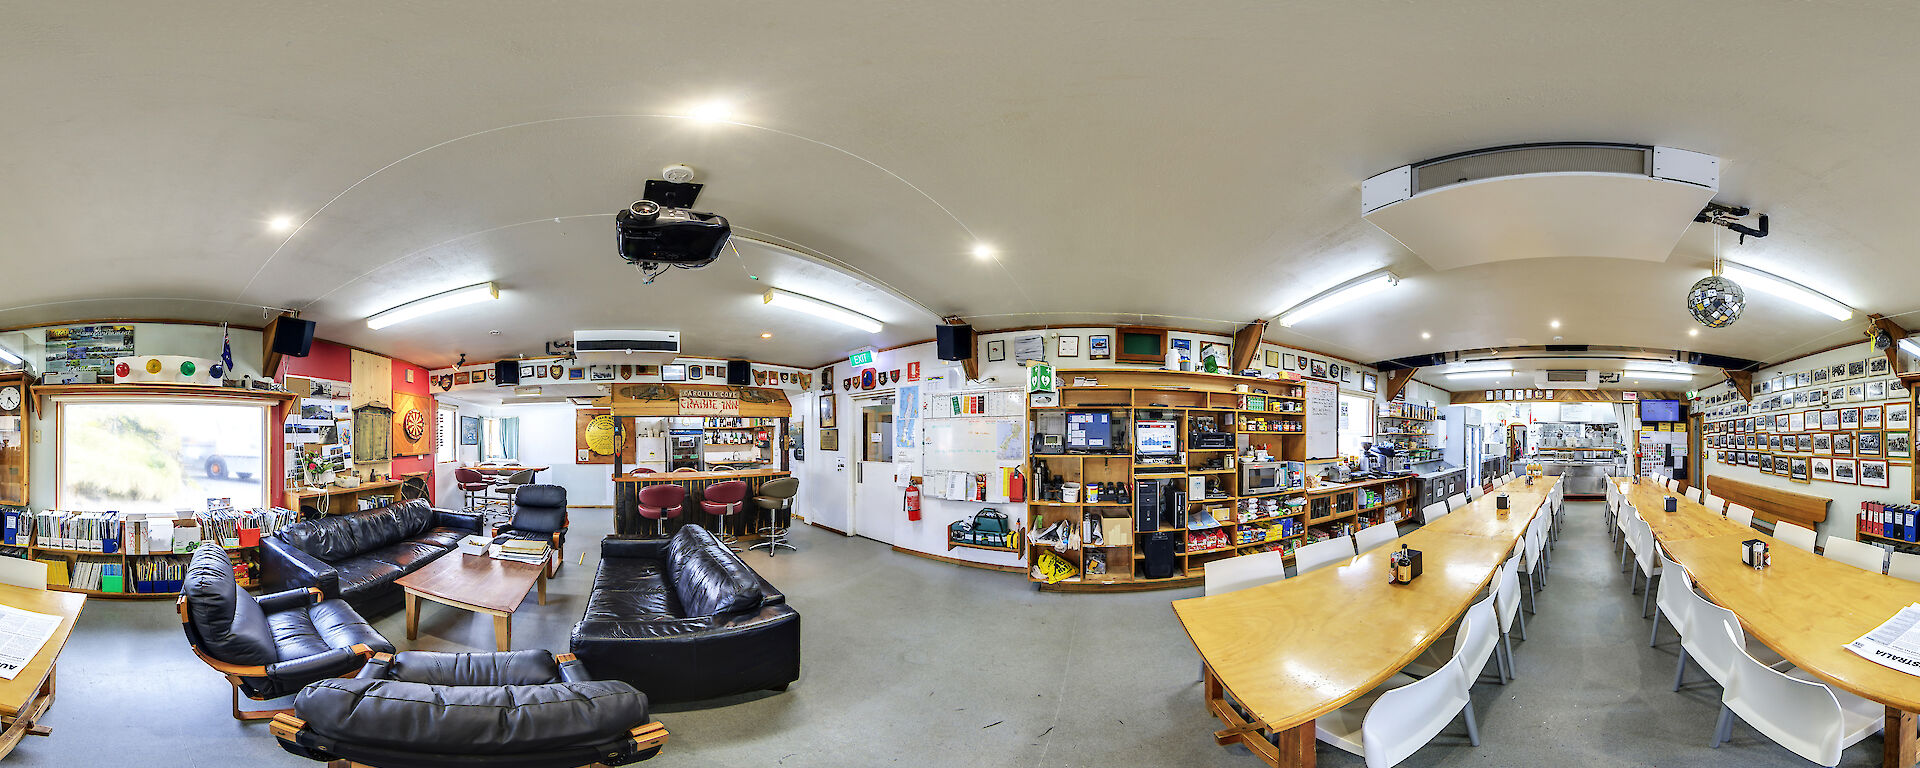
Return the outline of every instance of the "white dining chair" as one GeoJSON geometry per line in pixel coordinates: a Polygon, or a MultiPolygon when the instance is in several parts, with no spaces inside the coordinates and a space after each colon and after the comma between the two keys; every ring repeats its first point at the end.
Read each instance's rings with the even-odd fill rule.
{"type": "Polygon", "coordinates": [[[1399,536],[1397,528],[1392,522],[1383,522],[1361,529],[1355,536],[1355,547],[1358,552],[1365,552],[1392,542],[1399,536]]]}
{"type": "Polygon", "coordinates": [[[1754,514],[1752,509],[1741,504],[1735,503],[1728,503],[1726,510],[1726,517],[1744,526],[1751,527],[1754,514]]]}
{"type": "Polygon", "coordinates": [[[1537,514],[1528,526],[1519,543],[1522,556],[1521,570],[1527,577],[1528,613],[1537,613],[1537,600],[1536,596],[1542,582],[1544,570],[1543,562],[1548,520],[1543,514],[1537,514]]]}
{"type": "Polygon", "coordinates": [[[1445,516],[1451,511],[1448,507],[1445,501],[1438,501],[1428,505],[1423,509],[1422,516],[1423,524],[1429,524],[1445,516]]]}
{"type": "MultiPolygon", "coordinates": [[[[1491,592],[1465,611],[1461,620],[1432,642],[1423,653],[1405,666],[1401,671],[1415,677],[1430,676],[1456,656],[1462,657],[1462,669],[1470,686],[1477,681],[1498,649],[1496,593],[1491,592]],[[1484,620],[1469,629],[1470,636],[1462,641],[1461,630],[1469,624],[1468,620],[1477,616],[1484,611],[1484,620]]],[[[1503,685],[1507,682],[1505,665],[1502,661],[1495,664],[1495,679],[1503,685]]]]}
{"type": "Polygon", "coordinates": [[[1685,498],[1697,504],[1703,503],[1702,489],[1695,487],[1689,487],[1684,493],[1685,498]]]}
{"type": "MultiPolygon", "coordinates": [[[[1683,641],[1688,631],[1688,624],[1693,605],[1691,581],[1684,569],[1664,554],[1659,554],[1661,571],[1667,575],[1659,582],[1649,646],[1656,646],[1662,617],[1666,618],[1683,641]]],[[[1679,683],[1677,678],[1675,685],[1677,691],[1679,683]]]]}
{"type": "Polygon", "coordinates": [[[1679,485],[1678,481],[1671,477],[1666,477],[1663,483],[1666,489],[1675,493],[1679,492],[1679,485]]]}
{"type": "Polygon", "coordinates": [[[1626,570],[1631,549],[1626,542],[1631,529],[1631,522],[1638,514],[1637,509],[1630,503],[1623,502],[1617,513],[1614,527],[1620,543],[1621,557],[1620,567],[1622,572],[1626,570]]]}
{"type": "Polygon", "coordinates": [[[1652,593],[1654,588],[1653,580],[1662,574],[1660,560],[1657,556],[1657,545],[1651,533],[1649,525],[1637,515],[1632,522],[1633,527],[1629,534],[1629,543],[1633,550],[1635,566],[1638,574],[1645,576],[1647,581],[1643,597],[1643,606],[1642,615],[1645,616],[1651,604],[1652,593]]]}
{"type": "Polygon", "coordinates": [[[1470,503],[1478,501],[1485,493],[1476,485],[1474,486],[1469,486],[1465,491],[1466,500],[1470,503]]]}
{"type": "Polygon", "coordinates": [[[1457,510],[1463,507],[1467,504],[1467,497],[1462,493],[1457,493],[1447,497],[1445,500],[1449,511],[1457,510]]]}
{"type": "Polygon", "coordinates": [[[1214,596],[1285,579],[1286,575],[1283,552],[1278,551],[1268,551],[1211,561],[1203,566],[1205,596],[1214,596]]]}
{"type": "Polygon", "coordinates": [[[1920,554],[1914,554],[1899,552],[1891,552],[1889,556],[1887,575],[1911,581],[1920,582],[1920,554]]]}
{"type": "Polygon", "coordinates": [[[1350,536],[1341,536],[1301,546],[1295,549],[1295,561],[1296,575],[1302,575],[1325,566],[1354,557],[1357,553],[1354,546],[1354,539],[1350,536]]]}
{"type": "Polygon", "coordinates": [[[1506,679],[1510,680],[1517,676],[1512,652],[1511,637],[1517,622],[1520,639],[1526,640],[1525,620],[1520,610],[1519,556],[1517,552],[1505,562],[1495,574],[1497,579],[1494,585],[1495,604],[1501,638],[1502,654],[1506,670],[1506,679]]]}
{"type": "Polygon", "coordinates": [[[1815,552],[1817,541],[1817,532],[1808,528],[1782,520],[1776,522],[1773,537],[1782,542],[1809,552],[1815,552]]]}
{"type": "Polygon", "coordinates": [[[0,583],[29,588],[44,590],[48,587],[47,574],[47,563],[40,561],[14,557],[0,556],[0,583]]]}
{"type": "Polygon", "coordinates": [[[1823,550],[1825,557],[1876,573],[1883,573],[1888,551],[1873,544],[1829,536],[1823,550]]]}
{"type": "MultiPolygon", "coordinates": [[[[1825,766],[1838,766],[1843,750],[1884,729],[1886,712],[1882,705],[1819,682],[1771,669],[1743,651],[1732,653],[1712,746],[1716,748],[1730,739],[1735,716],[1781,746],[1810,761],[1825,766]]],[[[1722,627],[1732,643],[1738,639],[1737,629],[1722,627]]]]}
{"type": "Polygon", "coordinates": [[[1700,503],[1710,510],[1718,514],[1724,514],[1725,508],[1727,503],[1726,500],[1709,492],[1704,492],[1700,503]]]}
{"type": "MultiPolygon", "coordinates": [[[[1401,673],[1337,710],[1320,716],[1314,720],[1316,739],[1343,751],[1363,757],[1368,768],[1391,768],[1416,752],[1452,723],[1455,718],[1465,716],[1469,742],[1477,748],[1479,739],[1462,658],[1458,653],[1435,674],[1416,679],[1401,673]]],[[[1467,625],[1455,645],[1463,645],[1473,631],[1474,616],[1471,611],[1462,621],[1467,625]]]]}

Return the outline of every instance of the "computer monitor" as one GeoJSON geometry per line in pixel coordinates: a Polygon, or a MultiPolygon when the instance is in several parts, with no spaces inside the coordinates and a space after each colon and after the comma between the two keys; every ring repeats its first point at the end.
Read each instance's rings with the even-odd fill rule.
{"type": "Polygon", "coordinates": [[[1179,449],[1178,432],[1178,422],[1174,420],[1143,419],[1135,422],[1135,451],[1138,456],[1163,456],[1176,455],[1179,449]]]}
{"type": "Polygon", "coordinates": [[[1678,400],[1641,400],[1639,409],[1641,422],[1681,422],[1680,411],[1680,405],[1678,400]]]}

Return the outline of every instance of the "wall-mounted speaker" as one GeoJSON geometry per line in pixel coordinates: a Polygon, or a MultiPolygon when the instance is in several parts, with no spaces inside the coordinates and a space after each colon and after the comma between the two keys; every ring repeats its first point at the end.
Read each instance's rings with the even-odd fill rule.
{"type": "Polygon", "coordinates": [[[751,363],[745,361],[731,360],[727,362],[726,381],[728,385],[744,386],[752,383],[751,363]]]}
{"type": "Polygon", "coordinates": [[[937,359],[948,361],[966,360],[974,355],[974,330],[968,325],[937,325],[936,329],[937,359]]]}
{"type": "Polygon", "coordinates": [[[273,352],[287,356],[302,357],[308,356],[314,336],[315,322],[287,316],[282,316],[272,326],[272,337],[269,341],[273,352]]]}
{"type": "Polygon", "coordinates": [[[514,386],[520,383],[518,361],[514,360],[502,360],[496,362],[493,378],[496,386],[514,386]]]}

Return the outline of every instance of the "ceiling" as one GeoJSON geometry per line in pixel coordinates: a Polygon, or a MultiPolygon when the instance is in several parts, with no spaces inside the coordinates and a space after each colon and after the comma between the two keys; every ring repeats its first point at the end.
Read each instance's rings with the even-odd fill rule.
{"type": "Polygon", "coordinates": [[[924,340],[938,315],[964,314],[980,329],[1123,321],[1225,331],[1384,265],[1405,279],[1358,311],[1269,330],[1270,340],[1364,361],[1483,347],[1560,343],[1679,348],[1772,362],[1858,338],[1860,329],[1758,294],[1735,326],[1690,335],[1683,290],[1706,272],[1713,234],[1696,224],[1665,261],[1552,257],[1437,270],[1359,217],[1359,181],[1402,164],[1485,146],[1568,140],[1662,144],[1721,158],[1721,201],[1771,214],[1773,236],[1727,247],[1730,256],[1797,279],[1861,310],[1897,316],[1920,308],[1905,209],[1920,162],[1908,139],[1920,105],[1885,90],[1920,73],[1909,39],[1920,9],[1907,3],[1686,5],[1471,2],[1442,4],[1217,2],[1202,13],[1159,2],[877,5],[826,0],[802,4],[711,3],[651,12],[634,3],[324,3],[11,4],[0,15],[0,87],[9,111],[0,133],[0,327],[101,317],[165,317],[259,324],[263,306],[300,308],[325,337],[431,365],[531,353],[579,328],[679,329],[692,353],[815,366],[857,347],[924,340]],[[668,163],[692,164],[707,187],[697,207],[726,215],[749,240],[703,271],[674,270],[651,285],[614,256],[611,217],[668,163]],[[368,332],[364,316],[434,292],[486,280],[500,284],[502,300],[368,332]],[[770,285],[820,296],[880,318],[887,327],[872,335],[762,306],[756,297],[770,285]],[[713,100],[732,105],[731,124],[677,117],[713,100]],[[280,214],[302,223],[291,235],[267,230],[280,214]],[[968,255],[977,240],[997,248],[995,260],[968,255]]]}

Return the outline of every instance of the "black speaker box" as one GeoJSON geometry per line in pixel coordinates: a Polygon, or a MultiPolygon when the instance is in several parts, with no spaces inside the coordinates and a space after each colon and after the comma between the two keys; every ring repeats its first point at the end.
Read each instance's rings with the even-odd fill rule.
{"type": "Polygon", "coordinates": [[[1143,576],[1149,579],[1165,579],[1174,575],[1176,549],[1172,534],[1168,532],[1156,532],[1146,536],[1143,550],[1143,576]]]}
{"type": "Polygon", "coordinates": [[[751,364],[746,361],[731,360],[727,362],[726,383],[730,385],[750,385],[752,381],[751,364]]]}
{"type": "Polygon", "coordinates": [[[973,329],[967,325],[936,325],[937,359],[951,361],[964,360],[973,356],[974,338],[973,329]]]}
{"type": "Polygon", "coordinates": [[[495,362],[494,380],[497,386],[514,386],[520,384],[518,362],[513,360],[503,360],[495,362]]]}
{"type": "Polygon", "coordinates": [[[270,341],[272,351],[287,356],[304,357],[309,355],[314,335],[315,322],[291,317],[280,317],[274,327],[273,337],[270,341]]]}

